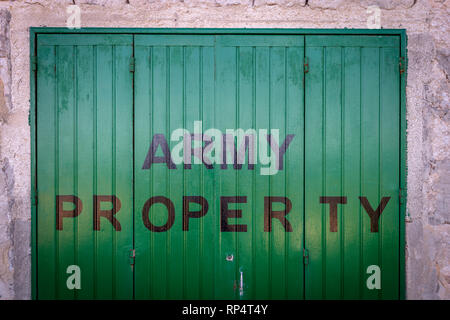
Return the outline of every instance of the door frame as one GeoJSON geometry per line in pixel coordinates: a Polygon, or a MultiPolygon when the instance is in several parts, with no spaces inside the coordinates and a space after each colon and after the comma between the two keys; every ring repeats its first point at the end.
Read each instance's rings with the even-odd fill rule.
{"type": "Polygon", "coordinates": [[[266,28],[257,29],[237,28],[89,28],[71,29],[60,27],[30,27],[29,34],[30,38],[30,106],[28,119],[30,130],[31,180],[30,200],[31,208],[31,296],[34,301],[37,297],[37,263],[36,259],[37,247],[37,225],[36,221],[37,197],[36,172],[36,148],[37,140],[36,111],[37,75],[36,70],[37,34],[159,34],[178,34],[189,35],[212,34],[231,34],[236,35],[243,34],[250,35],[254,34],[273,35],[354,35],[391,36],[396,36],[400,38],[399,66],[402,70],[399,77],[400,81],[400,143],[400,161],[399,165],[400,169],[399,212],[399,242],[399,257],[400,299],[404,300],[406,295],[405,250],[406,241],[405,236],[405,222],[407,191],[406,186],[406,174],[407,170],[406,153],[406,130],[407,126],[406,115],[406,101],[407,57],[407,38],[406,29],[282,29],[276,28],[272,29],[266,28]]]}

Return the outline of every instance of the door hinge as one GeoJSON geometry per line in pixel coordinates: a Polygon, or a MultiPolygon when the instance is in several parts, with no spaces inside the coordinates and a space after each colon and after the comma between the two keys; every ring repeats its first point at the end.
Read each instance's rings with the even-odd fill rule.
{"type": "Polygon", "coordinates": [[[131,266],[133,267],[135,264],[135,249],[130,249],[129,252],[129,257],[130,261],[129,261],[131,266]]]}
{"type": "Polygon", "coordinates": [[[307,57],[304,57],[304,73],[308,73],[309,71],[309,62],[307,57]]]}
{"type": "Polygon", "coordinates": [[[308,265],[309,263],[309,253],[308,249],[304,248],[303,251],[303,261],[304,265],[308,265]]]}
{"type": "Polygon", "coordinates": [[[31,56],[31,65],[32,71],[36,71],[37,69],[37,56],[31,56]]]}
{"type": "Polygon", "coordinates": [[[404,189],[400,188],[399,189],[399,202],[400,204],[404,204],[406,200],[406,193],[404,189]]]}
{"type": "Polygon", "coordinates": [[[399,60],[399,70],[401,76],[405,71],[405,59],[404,57],[400,57],[399,60]]]}
{"type": "Polygon", "coordinates": [[[130,58],[130,63],[129,68],[130,72],[135,72],[135,58],[133,57],[130,58]]]}
{"type": "Polygon", "coordinates": [[[31,125],[31,110],[29,110],[28,115],[28,123],[30,127],[31,125]]]}

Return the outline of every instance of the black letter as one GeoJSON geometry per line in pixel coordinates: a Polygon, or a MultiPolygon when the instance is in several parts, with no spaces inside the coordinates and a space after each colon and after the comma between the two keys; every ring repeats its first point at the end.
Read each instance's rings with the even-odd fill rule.
{"type": "Polygon", "coordinates": [[[242,210],[238,209],[239,210],[228,210],[228,203],[246,203],[247,201],[246,196],[233,196],[231,197],[221,197],[221,231],[225,231],[246,232],[247,230],[247,225],[243,225],[239,224],[235,225],[228,225],[228,218],[242,218],[242,210]]]}
{"type": "Polygon", "coordinates": [[[172,162],[170,151],[166,140],[164,134],[154,134],[150,147],[143,165],[141,169],[150,169],[152,163],[165,163],[169,169],[176,169],[176,165],[172,162]],[[156,152],[159,145],[161,145],[164,156],[155,156],[156,152]]]}

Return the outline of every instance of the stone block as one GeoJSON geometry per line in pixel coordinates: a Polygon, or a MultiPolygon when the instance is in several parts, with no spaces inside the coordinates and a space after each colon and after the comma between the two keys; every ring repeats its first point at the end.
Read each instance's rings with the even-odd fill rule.
{"type": "Polygon", "coordinates": [[[287,7],[298,6],[305,6],[307,1],[305,0],[250,0],[253,4],[255,6],[274,5],[278,5],[287,7]]]}
{"type": "Polygon", "coordinates": [[[315,9],[336,9],[341,6],[342,6],[350,1],[346,0],[309,0],[307,4],[310,8],[315,9]]]}
{"type": "Polygon", "coordinates": [[[31,276],[31,269],[30,260],[31,252],[30,245],[31,221],[15,220],[13,224],[14,226],[13,230],[14,252],[14,289],[15,299],[29,299],[31,290],[29,280],[31,276]]]}
{"type": "Polygon", "coordinates": [[[364,7],[373,6],[377,6],[381,9],[387,10],[398,9],[405,9],[413,7],[416,4],[417,0],[362,0],[360,4],[364,7]]]}

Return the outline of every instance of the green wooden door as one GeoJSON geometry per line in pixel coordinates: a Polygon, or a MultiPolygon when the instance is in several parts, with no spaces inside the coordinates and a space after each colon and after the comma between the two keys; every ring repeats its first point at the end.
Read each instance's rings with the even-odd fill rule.
{"type": "Polygon", "coordinates": [[[302,260],[303,214],[303,36],[165,35],[135,35],[136,70],[135,81],[135,166],[136,298],[175,299],[238,299],[303,298],[303,264],[302,260]],[[272,135],[273,151],[268,143],[267,135],[272,135]],[[273,153],[284,147],[286,152],[278,152],[280,159],[273,153]],[[249,143],[245,153],[238,148],[249,143]]]}
{"type": "Polygon", "coordinates": [[[305,269],[305,299],[399,299],[399,293],[399,175],[399,126],[400,122],[399,71],[399,38],[394,36],[305,36],[306,54],[309,67],[305,80],[305,245],[309,252],[309,263],[305,269]],[[373,272],[366,269],[380,267],[380,287],[368,289],[367,281],[373,272]]]}
{"type": "Polygon", "coordinates": [[[202,34],[38,34],[37,39],[36,105],[36,217],[36,286],[38,299],[108,298],[170,299],[399,299],[400,267],[400,216],[398,195],[400,171],[400,115],[399,36],[386,36],[247,34],[218,34],[206,32],[202,34]],[[74,278],[78,271],[80,284],[74,278]]]}
{"type": "Polygon", "coordinates": [[[42,299],[52,299],[133,298],[133,271],[128,258],[129,252],[133,247],[133,190],[132,91],[132,74],[128,68],[133,51],[131,35],[37,35],[37,148],[37,252],[37,298],[42,299]],[[69,276],[80,273],[80,288],[72,288],[78,283],[69,276]]]}

